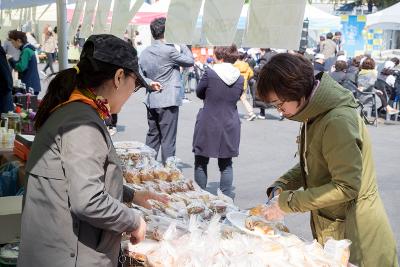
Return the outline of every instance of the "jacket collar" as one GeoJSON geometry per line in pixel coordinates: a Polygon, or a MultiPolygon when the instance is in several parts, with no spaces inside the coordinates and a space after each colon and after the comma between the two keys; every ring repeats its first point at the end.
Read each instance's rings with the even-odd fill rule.
{"type": "Polygon", "coordinates": [[[341,86],[334,80],[328,74],[324,73],[321,79],[320,84],[315,90],[308,101],[308,104],[300,111],[288,119],[303,122],[314,119],[321,114],[325,113],[334,108],[340,106],[349,106],[354,108],[359,107],[355,100],[351,92],[341,86]]]}

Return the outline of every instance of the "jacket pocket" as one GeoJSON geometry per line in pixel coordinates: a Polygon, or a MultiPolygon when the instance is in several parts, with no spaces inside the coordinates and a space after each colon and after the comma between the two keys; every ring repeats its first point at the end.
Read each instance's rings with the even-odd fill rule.
{"type": "Polygon", "coordinates": [[[315,229],[317,237],[319,243],[324,244],[330,238],[334,238],[332,239],[339,240],[344,239],[345,229],[345,221],[340,219],[333,220],[320,215],[321,214],[317,214],[314,218],[315,218],[315,229]]]}

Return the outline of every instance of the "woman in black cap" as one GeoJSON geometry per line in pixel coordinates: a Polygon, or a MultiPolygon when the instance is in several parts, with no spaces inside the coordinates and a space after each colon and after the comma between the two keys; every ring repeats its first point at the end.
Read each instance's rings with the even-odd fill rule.
{"type": "Polygon", "coordinates": [[[132,243],[143,241],[146,230],[146,224],[139,214],[121,202],[132,202],[149,207],[147,200],[151,198],[166,202],[166,197],[143,191],[136,192],[123,185],[122,171],[111,138],[103,121],[112,113],[118,113],[131,94],[143,87],[149,87],[139,73],[137,61],[136,50],[126,42],[112,35],[91,35],[84,46],[77,66],[59,72],[50,83],[47,92],[37,113],[35,125],[37,132],[26,167],[28,184],[26,193],[24,210],[22,216],[20,252],[18,262],[19,266],[117,266],[122,232],[130,233],[132,243]]]}

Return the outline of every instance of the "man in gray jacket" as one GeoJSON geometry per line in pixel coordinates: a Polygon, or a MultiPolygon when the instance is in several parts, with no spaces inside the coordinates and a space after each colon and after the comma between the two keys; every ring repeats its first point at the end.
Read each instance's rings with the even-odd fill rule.
{"type": "Polygon", "coordinates": [[[150,26],[151,32],[155,42],[141,53],[139,64],[144,75],[148,80],[148,84],[155,80],[161,84],[161,91],[148,91],[145,102],[147,109],[148,122],[149,128],[146,139],[146,144],[154,149],[158,152],[161,146],[161,156],[164,163],[168,157],[175,155],[176,145],[176,139],[179,108],[182,103],[181,89],[182,85],[181,80],[180,67],[189,67],[194,65],[194,59],[192,54],[187,46],[181,46],[179,51],[172,45],[166,44],[164,38],[165,24],[166,18],[157,18],[151,22],[150,26]]]}

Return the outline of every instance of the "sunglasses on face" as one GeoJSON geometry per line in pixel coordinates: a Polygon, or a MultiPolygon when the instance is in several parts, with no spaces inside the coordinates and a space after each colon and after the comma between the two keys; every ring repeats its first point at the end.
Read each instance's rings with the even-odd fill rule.
{"type": "Polygon", "coordinates": [[[135,86],[136,84],[135,88],[134,88],[132,93],[136,93],[138,91],[143,87],[144,87],[138,80],[136,75],[132,74],[129,74],[129,77],[130,75],[133,79],[134,77],[135,82],[135,86]]]}

